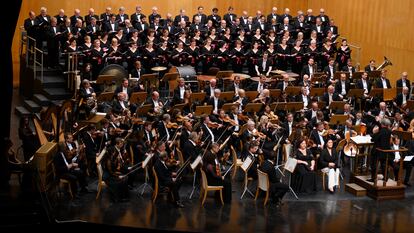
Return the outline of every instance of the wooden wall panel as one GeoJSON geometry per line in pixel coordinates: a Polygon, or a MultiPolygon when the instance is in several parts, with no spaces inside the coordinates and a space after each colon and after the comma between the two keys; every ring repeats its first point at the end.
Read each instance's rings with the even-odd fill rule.
{"type": "Polygon", "coordinates": [[[370,59],[375,59],[378,66],[382,63],[384,55],[391,60],[394,66],[388,66],[389,74],[393,86],[395,86],[395,80],[399,78],[402,71],[409,71],[410,80],[414,82],[414,67],[413,63],[414,55],[414,33],[411,26],[414,25],[414,17],[411,16],[414,9],[414,1],[408,0],[391,1],[385,0],[350,0],[346,1],[334,0],[309,0],[307,5],[317,13],[322,6],[325,10],[326,14],[335,20],[336,24],[340,26],[340,34],[346,37],[350,43],[355,44],[362,47],[361,65],[365,66],[370,59]]]}
{"type": "Polygon", "coordinates": [[[15,33],[13,46],[12,47],[14,71],[14,85],[17,86],[19,81],[19,50],[20,28],[23,24],[24,19],[28,17],[28,13],[31,9],[38,14],[41,6],[47,7],[49,15],[56,15],[59,9],[64,9],[67,16],[72,16],[75,8],[80,8],[82,16],[86,15],[90,7],[95,8],[95,13],[99,14],[103,12],[107,6],[112,7],[113,12],[117,12],[120,6],[124,6],[128,14],[135,12],[135,6],[141,5],[145,14],[150,14],[152,6],[157,6],[160,14],[164,17],[167,13],[171,13],[173,16],[177,15],[180,9],[186,9],[187,15],[191,16],[195,13],[198,6],[204,6],[206,15],[210,14],[212,7],[218,7],[220,16],[226,13],[228,6],[233,6],[237,14],[240,14],[243,10],[247,10],[249,14],[254,15],[258,9],[267,15],[273,6],[277,6],[280,14],[285,7],[290,8],[292,14],[296,15],[296,13],[299,9],[306,10],[307,4],[307,0],[281,0],[277,1],[267,0],[254,1],[236,0],[212,0],[208,1],[202,0],[181,0],[177,1],[165,0],[125,0],[121,1],[117,0],[73,0],[59,1],[47,0],[31,1],[25,0],[22,4],[18,22],[15,33]]]}

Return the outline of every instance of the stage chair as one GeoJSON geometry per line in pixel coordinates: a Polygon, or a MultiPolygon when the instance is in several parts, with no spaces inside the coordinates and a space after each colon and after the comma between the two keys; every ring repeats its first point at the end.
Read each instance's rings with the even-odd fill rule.
{"type": "Polygon", "coordinates": [[[200,198],[202,198],[202,202],[201,205],[203,206],[207,196],[208,191],[219,191],[220,193],[220,197],[222,205],[224,205],[222,190],[223,190],[223,186],[209,186],[208,184],[206,175],[202,168],[200,170],[202,177],[202,195],[200,195],[200,198]]]}
{"type": "Polygon", "coordinates": [[[233,181],[237,173],[237,169],[242,166],[243,163],[240,158],[239,160],[237,157],[237,154],[233,146],[232,144],[230,147],[232,156],[233,164],[234,164],[232,174],[232,179],[233,181]]]}
{"type": "Polygon", "coordinates": [[[152,170],[154,178],[154,188],[152,196],[152,201],[154,204],[157,199],[159,194],[164,194],[168,195],[170,193],[170,189],[168,187],[159,187],[159,183],[157,174],[154,167],[152,167],[152,170]],[[159,189],[161,188],[161,192],[159,189]]]}
{"type": "Polygon", "coordinates": [[[105,182],[103,180],[103,171],[101,163],[98,163],[97,166],[98,178],[97,191],[96,200],[98,199],[102,191],[102,188],[107,186],[105,182]]]}
{"type": "Polygon", "coordinates": [[[265,207],[268,201],[270,189],[269,181],[268,176],[267,174],[263,172],[258,169],[257,171],[258,173],[258,182],[257,189],[255,197],[255,199],[256,201],[259,194],[259,191],[262,190],[266,192],[266,195],[264,201],[264,205],[265,207]]]}
{"type": "Polygon", "coordinates": [[[53,176],[56,180],[57,184],[56,185],[58,194],[61,194],[62,192],[61,187],[63,186],[67,186],[68,192],[70,194],[71,200],[74,198],[70,183],[70,181],[62,178],[57,178],[56,173],[55,167],[53,163],[52,164],[53,176]]]}

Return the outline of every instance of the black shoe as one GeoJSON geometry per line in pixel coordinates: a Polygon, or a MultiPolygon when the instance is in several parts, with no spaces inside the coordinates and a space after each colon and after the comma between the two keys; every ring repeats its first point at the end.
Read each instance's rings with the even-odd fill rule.
{"type": "Polygon", "coordinates": [[[184,206],[180,201],[176,201],[175,204],[176,207],[179,208],[184,208],[184,206]]]}
{"type": "Polygon", "coordinates": [[[370,179],[365,180],[369,182],[374,182],[374,179],[370,178],[370,179]]]}

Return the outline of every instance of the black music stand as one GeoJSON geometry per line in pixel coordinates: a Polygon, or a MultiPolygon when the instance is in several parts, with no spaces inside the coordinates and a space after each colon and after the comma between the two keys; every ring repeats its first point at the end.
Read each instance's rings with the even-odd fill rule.
{"type": "Polygon", "coordinates": [[[152,105],[153,104],[146,104],[148,105],[144,105],[137,109],[137,116],[146,116],[147,113],[153,108],[152,105]]]}
{"type": "Polygon", "coordinates": [[[332,116],[329,122],[329,125],[336,125],[345,124],[345,123],[348,118],[348,116],[346,115],[332,115],[332,116]]]}
{"type": "Polygon", "coordinates": [[[232,91],[228,92],[221,92],[220,95],[219,99],[226,101],[224,102],[228,102],[232,101],[234,94],[234,92],[232,91]]]}
{"type": "Polygon", "coordinates": [[[274,99],[274,100],[277,99],[278,99],[282,92],[280,89],[269,89],[270,95],[270,97],[274,99]]]}
{"type": "Polygon", "coordinates": [[[252,101],[260,94],[256,91],[246,91],[245,93],[246,97],[250,100],[248,101],[252,101]]]}
{"type": "Polygon", "coordinates": [[[326,88],[322,87],[320,88],[312,88],[310,89],[310,93],[309,95],[313,97],[317,96],[316,97],[324,96],[322,95],[326,92],[326,88]]]}
{"type": "Polygon", "coordinates": [[[301,94],[301,91],[302,87],[300,86],[287,86],[285,89],[285,93],[289,96],[295,96],[301,94]]]}
{"type": "Polygon", "coordinates": [[[165,84],[164,86],[166,91],[167,89],[167,84],[168,82],[169,92],[174,91],[170,88],[174,86],[175,85],[171,82],[177,82],[177,80],[179,77],[179,73],[175,72],[176,73],[165,73],[162,79],[161,80],[165,84]]]}
{"type": "Polygon", "coordinates": [[[147,93],[145,92],[133,92],[130,98],[129,99],[130,103],[136,103],[134,104],[145,102],[147,98],[147,93]]]}
{"type": "Polygon", "coordinates": [[[108,102],[113,100],[114,96],[114,92],[105,92],[101,93],[98,97],[97,95],[97,101],[100,102],[108,102]]]}
{"type": "Polygon", "coordinates": [[[194,113],[195,116],[200,116],[205,114],[209,115],[211,114],[213,110],[213,106],[211,105],[207,105],[203,106],[196,106],[196,109],[194,113]]]}
{"type": "Polygon", "coordinates": [[[346,74],[347,80],[349,79],[350,75],[350,73],[349,72],[341,71],[336,71],[334,75],[334,80],[340,80],[341,73],[342,74],[346,74]]]}
{"type": "Polygon", "coordinates": [[[256,113],[260,111],[263,105],[263,103],[248,103],[245,107],[244,111],[248,113],[256,113]]]}
{"type": "Polygon", "coordinates": [[[369,94],[369,96],[378,98],[382,98],[383,94],[383,89],[381,88],[372,88],[369,94]]]}
{"type": "Polygon", "coordinates": [[[332,101],[329,106],[329,110],[330,109],[336,112],[339,109],[343,110],[345,103],[346,102],[340,101],[332,101]]]}
{"type": "Polygon", "coordinates": [[[286,110],[289,112],[295,112],[300,110],[304,108],[304,103],[302,102],[289,102],[287,103],[286,104],[286,110]]]}
{"type": "Polygon", "coordinates": [[[200,92],[198,93],[192,93],[191,96],[192,103],[197,103],[197,102],[201,104],[204,100],[206,97],[206,93],[204,92],[200,92]]]}
{"type": "Polygon", "coordinates": [[[231,103],[225,103],[222,107],[221,109],[225,111],[226,113],[231,111],[231,108],[234,106],[238,106],[238,105],[236,102],[235,104],[231,103]]]}

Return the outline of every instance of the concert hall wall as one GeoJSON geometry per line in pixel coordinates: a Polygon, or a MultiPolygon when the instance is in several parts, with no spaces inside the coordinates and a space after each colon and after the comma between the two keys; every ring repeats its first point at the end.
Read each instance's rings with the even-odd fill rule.
{"type": "Polygon", "coordinates": [[[414,56],[414,43],[410,43],[414,36],[411,27],[414,23],[414,18],[411,14],[414,10],[414,2],[407,0],[394,1],[382,0],[368,0],[364,1],[354,0],[343,1],[339,0],[280,0],[276,1],[266,0],[253,1],[243,0],[182,0],[178,1],[164,0],[148,0],[144,1],[128,0],[121,1],[117,0],[79,0],[63,1],[42,0],[38,1],[23,1],[15,34],[12,49],[13,53],[14,77],[13,82],[16,87],[19,81],[19,51],[20,27],[31,9],[38,14],[41,6],[47,7],[49,15],[56,15],[61,7],[68,16],[72,16],[75,8],[80,8],[82,16],[86,15],[89,8],[93,7],[98,15],[108,6],[112,6],[113,12],[117,12],[120,6],[126,7],[126,13],[130,14],[134,12],[136,5],[142,5],[145,14],[150,14],[152,6],[157,6],[160,14],[164,17],[168,12],[175,16],[181,8],[185,9],[187,14],[192,16],[199,5],[204,6],[206,15],[210,14],[212,7],[218,7],[220,16],[226,13],[228,6],[233,6],[239,16],[242,10],[247,10],[250,15],[255,15],[257,10],[261,10],[264,14],[268,14],[273,6],[277,6],[280,15],[286,7],[290,8],[291,14],[295,15],[300,9],[306,12],[307,8],[312,8],[315,15],[319,13],[319,8],[323,7],[329,17],[334,18],[342,36],[346,37],[350,43],[362,46],[361,69],[366,65],[371,58],[375,59],[378,65],[382,63],[384,54],[392,61],[393,67],[388,67],[390,80],[394,84],[401,71],[405,70],[409,72],[409,77],[414,75],[414,68],[412,60],[414,56]]]}

